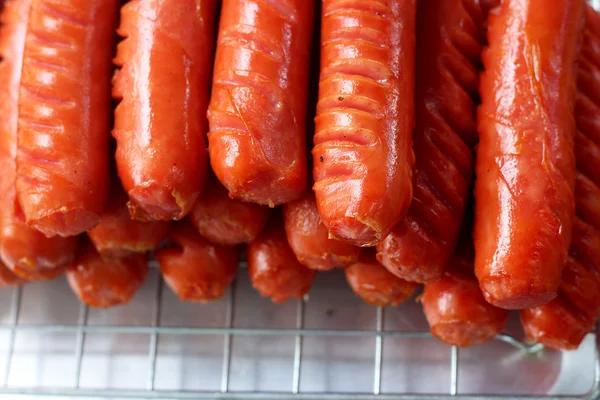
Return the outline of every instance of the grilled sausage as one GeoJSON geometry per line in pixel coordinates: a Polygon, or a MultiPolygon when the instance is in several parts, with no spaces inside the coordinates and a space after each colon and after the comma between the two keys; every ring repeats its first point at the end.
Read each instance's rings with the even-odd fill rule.
{"type": "Polygon", "coordinates": [[[478,78],[482,47],[485,41],[484,29],[485,11],[477,0],[424,0],[419,3],[417,14],[417,34],[414,149],[416,160],[413,175],[414,197],[406,216],[377,247],[379,261],[397,276],[410,281],[429,282],[439,280],[457,242],[473,174],[473,158],[472,151],[478,139],[475,117],[475,102],[478,97],[478,78]]]}
{"type": "Polygon", "coordinates": [[[212,92],[208,115],[210,129],[208,135],[211,165],[218,178],[228,190],[231,196],[243,200],[272,206],[284,203],[298,197],[306,187],[306,109],[307,105],[309,58],[313,24],[314,0],[224,0],[219,29],[212,92]]]}
{"type": "Polygon", "coordinates": [[[586,13],[586,24],[582,52],[579,60],[578,91],[575,112],[577,127],[575,151],[578,171],[575,182],[575,191],[576,213],[569,256],[562,277],[562,281],[558,290],[558,297],[547,304],[521,312],[521,320],[527,336],[555,349],[569,350],[577,348],[586,335],[593,329],[600,314],[600,169],[593,167],[600,165],[600,117],[597,110],[600,105],[600,37],[600,16],[588,5],[586,13]]]}
{"type": "MultiPolygon", "coordinates": [[[[16,162],[17,142],[18,103],[24,48],[27,34],[28,16],[32,0],[11,0],[6,3],[1,19],[2,27],[0,33],[0,168],[2,174],[0,181],[0,257],[6,266],[17,275],[29,280],[50,279],[63,272],[64,266],[74,260],[78,242],[78,238],[47,237],[34,229],[27,226],[17,201],[15,182],[17,170],[16,162]]],[[[4,273],[4,282],[16,282],[8,273],[4,273]]]]}
{"type": "Polygon", "coordinates": [[[362,255],[357,263],[348,266],[345,270],[347,280],[354,292],[362,298],[367,303],[382,307],[391,306],[389,305],[397,306],[410,298],[415,292],[419,286],[419,284],[401,279],[391,273],[377,261],[376,257],[374,252],[369,251],[362,255]]]}
{"type": "Polygon", "coordinates": [[[501,333],[505,326],[509,311],[494,306],[486,302],[474,274],[474,253],[470,239],[465,238],[458,246],[440,280],[426,284],[421,299],[425,315],[431,330],[432,335],[449,344],[465,347],[482,343],[501,333]]]}
{"type": "Polygon", "coordinates": [[[123,257],[135,253],[144,253],[157,247],[167,235],[169,228],[169,222],[159,221],[144,222],[133,220],[130,216],[127,205],[127,196],[118,183],[114,183],[108,206],[101,214],[102,221],[93,229],[88,232],[88,236],[98,252],[104,257],[123,257]]]}
{"type": "Polygon", "coordinates": [[[288,242],[299,262],[311,269],[320,270],[327,270],[338,267],[343,267],[357,262],[362,248],[329,237],[329,233],[319,216],[314,193],[311,189],[298,199],[286,204],[282,208],[286,233],[288,242]]]}
{"type": "Polygon", "coordinates": [[[189,216],[191,221],[200,233],[204,237],[214,244],[230,246],[250,242],[262,231],[268,221],[269,211],[268,207],[230,198],[227,191],[216,178],[212,178],[208,183],[205,191],[195,204],[189,216]]]}
{"type": "Polygon", "coordinates": [[[110,116],[110,85],[112,46],[118,8],[118,0],[91,1],[87,0],[33,0],[29,8],[18,103],[17,162],[16,188],[21,208],[28,224],[48,236],[72,236],[93,228],[100,220],[100,213],[106,205],[108,194],[108,147],[110,116]]]}
{"type": "Polygon", "coordinates": [[[145,256],[141,254],[133,254],[123,258],[103,259],[90,243],[86,242],[81,253],[73,265],[68,267],[66,273],[68,283],[75,294],[82,302],[92,307],[101,308],[106,308],[117,305],[128,303],[143,283],[147,274],[148,266],[145,256]]]}
{"type": "Polygon", "coordinates": [[[130,200],[129,206],[132,215],[137,219],[170,220],[183,218],[190,210],[203,189],[208,165],[205,138],[207,128],[205,113],[207,108],[214,41],[216,0],[131,0],[121,9],[121,22],[118,33],[125,38],[118,46],[115,63],[120,69],[114,77],[113,97],[121,101],[115,110],[115,126],[113,134],[117,142],[116,156],[118,173],[130,200]]]}
{"type": "Polygon", "coordinates": [[[309,290],[315,276],[316,271],[306,267],[299,262],[286,239],[282,216],[277,213],[272,217],[264,231],[247,246],[247,253],[248,271],[254,288],[259,291],[262,296],[270,297],[273,302],[278,303],[294,298],[302,298],[309,290]]]}
{"type": "Polygon", "coordinates": [[[414,104],[415,20],[416,0],[394,0],[386,2],[371,0],[324,0],[322,10],[321,67],[313,154],[314,164],[314,186],[319,212],[324,223],[333,236],[359,246],[373,245],[386,237],[393,227],[404,217],[412,197],[412,168],[414,161],[411,138],[414,121],[414,104]]]}
{"type": "Polygon", "coordinates": [[[568,253],[574,210],[574,178],[575,162],[573,148],[575,130],[574,117],[576,63],[583,20],[584,0],[557,0],[550,8],[545,0],[505,0],[497,13],[490,13],[488,25],[489,47],[483,53],[484,70],[480,83],[481,105],[478,111],[478,129],[480,137],[477,154],[475,191],[476,211],[474,235],[476,253],[475,271],[486,300],[497,306],[507,308],[525,308],[539,306],[555,297],[568,253]]]}
{"type": "Polygon", "coordinates": [[[157,251],[155,256],[159,263],[163,278],[167,284],[181,300],[203,302],[221,298],[234,279],[238,264],[238,254],[236,249],[212,244],[200,235],[188,219],[173,224],[168,238],[174,248],[168,248],[157,251]]]}

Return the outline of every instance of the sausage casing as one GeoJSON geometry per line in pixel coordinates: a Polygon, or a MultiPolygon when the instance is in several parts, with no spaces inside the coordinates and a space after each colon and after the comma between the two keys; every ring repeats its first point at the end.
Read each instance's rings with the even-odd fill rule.
{"type": "Polygon", "coordinates": [[[200,235],[189,220],[186,219],[173,224],[169,236],[169,241],[173,247],[160,250],[156,252],[155,256],[159,263],[163,278],[167,284],[181,300],[203,302],[217,299],[223,296],[235,277],[238,264],[238,251],[234,248],[216,245],[211,243],[200,235]]]}
{"type": "Polygon", "coordinates": [[[306,267],[317,270],[327,270],[338,267],[343,267],[357,262],[361,252],[361,248],[339,240],[329,237],[329,232],[319,216],[314,193],[311,189],[298,199],[285,204],[282,208],[287,239],[298,260],[306,267]]]}
{"type": "Polygon", "coordinates": [[[0,37],[0,120],[0,168],[2,175],[0,182],[0,257],[5,265],[16,274],[28,280],[51,279],[63,272],[63,267],[74,260],[78,242],[77,238],[47,237],[34,229],[27,226],[18,203],[15,184],[16,174],[17,129],[19,88],[21,77],[23,54],[27,32],[28,16],[32,0],[12,0],[6,2],[2,15],[0,37]]]}
{"type": "Polygon", "coordinates": [[[508,315],[508,311],[494,306],[486,302],[474,274],[474,256],[472,244],[465,238],[463,243],[459,244],[440,280],[426,284],[421,299],[425,315],[431,330],[432,335],[449,344],[465,347],[485,342],[501,332],[504,328],[508,315]]]}
{"type": "Polygon", "coordinates": [[[278,303],[294,298],[302,298],[309,290],[315,276],[316,271],[306,267],[299,262],[287,241],[283,221],[277,212],[271,219],[264,231],[247,246],[247,254],[248,271],[254,288],[259,291],[262,296],[270,297],[273,302],[278,303]]]}
{"type": "Polygon", "coordinates": [[[144,222],[131,219],[127,205],[127,196],[119,184],[114,183],[107,208],[101,214],[101,222],[93,229],[88,232],[88,236],[96,249],[103,257],[123,257],[133,253],[144,253],[157,247],[167,235],[169,228],[169,223],[164,221],[154,221],[144,222]]]}
{"type": "Polygon", "coordinates": [[[595,325],[600,313],[600,169],[595,167],[600,166],[600,117],[598,110],[600,103],[600,29],[600,16],[588,5],[586,12],[586,21],[582,51],[579,61],[578,88],[575,115],[578,130],[575,139],[575,151],[577,166],[575,185],[576,218],[574,224],[569,256],[563,272],[557,298],[544,305],[521,311],[521,320],[527,336],[549,347],[565,350],[575,349],[595,325]]]}
{"type": "Polygon", "coordinates": [[[110,125],[110,86],[112,46],[118,9],[118,0],[91,1],[87,0],[33,0],[29,12],[22,65],[18,105],[17,162],[16,186],[19,202],[28,224],[48,236],[72,236],[93,228],[100,220],[100,213],[106,205],[109,189],[108,144],[110,125]]]}
{"type": "Polygon", "coordinates": [[[168,220],[179,219],[188,214],[203,189],[208,165],[205,137],[207,126],[205,115],[208,102],[214,42],[216,0],[133,0],[124,5],[121,11],[121,21],[118,33],[125,38],[118,46],[115,64],[120,68],[113,81],[113,96],[120,102],[115,111],[115,124],[113,135],[117,141],[116,162],[119,176],[130,199],[131,215],[138,219],[168,220]]]}
{"type": "Polygon", "coordinates": [[[399,305],[410,298],[415,292],[420,285],[413,282],[409,282],[397,277],[390,272],[378,262],[374,252],[369,251],[362,255],[358,261],[345,269],[346,278],[353,291],[363,299],[367,303],[382,307],[399,305]]]}
{"type": "Polygon", "coordinates": [[[83,303],[96,308],[105,308],[128,303],[143,283],[147,274],[148,266],[145,255],[139,254],[134,254],[121,258],[104,259],[88,241],[87,241],[76,261],[66,269],[67,280],[72,290],[83,303]]]}
{"type": "Polygon", "coordinates": [[[385,2],[370,0],[324,0],[322,6],[321,67],[313,154],[314,164],[314,189],[321,218],[333,236],[359,246],[373,245],[386,237],[394,225],[403,218],[412,198],[412,167],[415,159],[412,150],[412,133],[414,122],[414,102],[415,22],[416,0],[396,0],[385,2]]]}
{"type": "Polygon", "coordinates": [[[211,97],[208,113],[210,129],[208,135],[211,164],[214,172],[233,197],[243,200],[271,206],[284,203],[298,197],[306,187],[306,125],[309,59],[313,26],[314,0],[284,0],[272,1],[250,0],[224,0],[221,14],[211,97]]]}
{"type": "Polygon", "coordinates": [[[476,252],[475,272],[487,301],[503,308],[526,308],[541,305],[555,297],[568,253],[574,209],[574,181],[575,161],[573,152],[575,129],[573,114],[575,99],[576,58],[578,54],[583,22],[584,0],[557,0],[550,8],[545,0],[504,0],[497,13],[490,13],[488,24],[488,48],[484,50],[482,58],[485,69],[480,78],[481,105],[478,110],[478,128],[480,139],[477,152],[475,189],[476,207],[474,238],[476,252]]]}
{"type": "Polygon", "coordinates": [[[478,97],[478,80],[481,53],[485,39],[483,30],[485,11],[477,0],[431,0],[419,2],[417,13],[417,32],[414,151],[416,159],[413,175],[414,197],[406,216],[377,247],[379,261],[396,275],[409,281],[430,282],[438,280],[451,256],[457,241],[473,175],[473,150],[478,138],[475,117],[475,101],[478,97]]]}
{"type": "Polygon", "coordinates": [[[230,246],[250,242],[260,233],[267,223],[269,215],[269,207],[230,198],[227,191],[216,178],[208,181],[206,189],[193,207],[189,217],[202,236],[216,244],[230,246]]]}

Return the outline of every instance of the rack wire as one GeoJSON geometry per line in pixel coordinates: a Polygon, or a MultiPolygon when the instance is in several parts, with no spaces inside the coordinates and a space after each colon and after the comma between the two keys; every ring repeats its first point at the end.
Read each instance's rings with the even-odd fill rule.
{"type": "MultiPolygon", "coordinates": [[[[278,328],[251,328],[234,326],[234,306],[236,299],[236,284],[228,293],[225,321],[222,327],[162,326],[161,321],[161,311],[163,287],[162,280],[158,277],[153,298],[151,321],[148,325],[88,325],[88,306],[80,305],[76,324],[24,324],[19,322],[23,295],[23,288],[14,289],[6,324],[0,325],[0,333],[8,332],[8,348],[3,380],[0,394],[116,398],[161,398],[184,399],[200,398],[233,399],[282,399],[286,398],[303,399],[400,399],[404,400],[421,399],[508,399],[524,398],[531,399],[600,399],[600,341],[594,332],[595,353],[593,386],[589,392],[578,396],[512,396],[463,394],[459,390],[459,348],[448,346],[450,367],[449,387],[446,394],[394,393],[383,393],[381,389],[383,344],[386,338],[414,338],[434,340],[427,331],[388,331],[384,329],[385,309],[377,308],[375,328],[371,330],[310,329],[305,327],[305,311],[309,297],[297,301],[295,309],[295,325],[294,329],[278,328]],[[372,338],[374,342],[373,368],[372,373],[373,381],[372,392],[366,393],[302,392],[301,387],[304,339],[312,337],[372,338]],[[190,335],[220,335],[223,339],[220,391],[198,391],[162,390],[155,387],[158,342],[160,338],[168,336],[182,337],[190,335]],[[84,388],[80,384],[86,337],[91,334],[119,335],[149,335],[147,371],[147,381],[145,389],[84,388]],[[232,339],[244,336],[267,337],[293,337],[292,382],[289,391],[271,392],[231,391],[230,383],[232,359],[232,339]],[[68,387],[14,387],[9,384],[16,334],[34,332],[41,335],[53,333],[67,333],[75,335],[74,368],[73,386],[68,387]]],[[[527,344],[507,334],[502,334],[493,339],[509,344],[525,354],[537,354],[544,348],[538,344],[527,344]]]]}

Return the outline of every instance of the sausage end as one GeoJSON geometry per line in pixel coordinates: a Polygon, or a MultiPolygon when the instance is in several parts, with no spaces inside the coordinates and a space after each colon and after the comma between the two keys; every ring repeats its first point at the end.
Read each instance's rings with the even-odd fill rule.
{"type": "Polygon", "coordinates": [[[479,281],[480,286],[486,301],[494,306],[506,309],[521,309],[538,307],[549,302],[557,296],[556,288],[552,288],[540,282],[532,282],[529,280],[521,280],[514,277],[507,276],[503,277],[491,277],[479,281]]]}
{"type": "Polygon", "coordinates": [[[78,235],[94,228],[101,221],[100,217],[97,213],[84,209],[73,209],[66,211],[58,211],[52,212],[38,219],[31,219],[27,221],[28,225],[42,233],[48,237],[60,236],[67,237],[78,235]]]}

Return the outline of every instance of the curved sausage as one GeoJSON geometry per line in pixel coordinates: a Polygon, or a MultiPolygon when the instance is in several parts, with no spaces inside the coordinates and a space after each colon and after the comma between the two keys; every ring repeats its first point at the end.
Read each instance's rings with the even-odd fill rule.
{"type": "Polygon", "coordinates": [[[541,305],[555,297],[568,253],[574,209],[573,195],[575,162],[573,148],[575,130],[574,117],[576,60],[583,21],[584,0],[557,0],[550,8],[545,0],[505,0],[497,13],[490,13],[488,25],[489,46],[482,55],[485,71],[481,74],[480,89],[482,104],[478,110],[478,128],[480,139],[477,152],[475,189],[476,209],[474,236],[476,254],[475,271],[486,300],[499,307],[522,309],[541,305]]]}
{"type": "Polygon", "coordinates": [[[273,302],[280,303],[293,298],[301,298],[308,292],[315,277],[316,271],[308,268],[300,263],[287,242],[282,217],[278,214],[272,217],[264,231],[247,246],[247,256],[248,270],[253,287],[263,296],[270,297],[273,302]]]}
{"type": "Polygon", "coordinates": [[[504,328],[508,315],[508,311],[494,306],[486,302],[474,274],[474,255],[472,245],[468,240],[464,240],[457,248],[440,280],[425,285],[421,300],[426,318],[430,327],[432,335],[449,344],[465,347],[482,343],[501,333],[504,328]]]}
{"type": "Polygon", "coordinates": [[[270,208],[256,204],[230,198],[227,191],[216,178],[209,180],[206,189],[193,207],[189,217],[202,236],[215,244],[230,246],[250,242],[262,231],[268,220],[270,208]]]}
{"type": "Polygon", "coordinates": [[[575,117],[578,130],[575,141],[575,151],[578,171],[575,181],[576,218],[574,224],[569,257],[562,275],[562,279],[557,298],[544,305],[521,311],[521,320],[527,336],[555,349],[569,350],[577,348],[586,335],[593,329],[600,314],[600,169],[592,167],[600,164],[600,116],[598,112],[600,105],[600,44],[600,16],[588,5],[586,13],[586,24],[582,52],[579,61],[578,90],[575,112],[575,117]]]}
{"type": "Polygon", "coordinates": [[[345,270],[346,278],[355,293],[361,297],[367,303],[382,307],[391,306],[389,305],[397,306],[410,298],[415,292],[420,285],[413,282],[409,282],[397,277],[391,273],[377,261],[374,252],[369,252],[361,256],[358,262],[349,266],[345,270]]]}
{"type": "Polygon", "coordinates": [[[88,241],[84,246],[75,263],[68,267],[66,273],[68,283],[75,294],[82,302],[92,307],[101,308],[106,308],[117,305],[128,303],[144,282],[148,269],[148,264],[145,256],[141,254],[133,254],[123,258],[103,259],[88,241]]]}
{"type": "Polygon", "coordinates": [[[324,0],[322,10],[321,67],[313,154],[314,164],[314,189],[321,218],[333,236],[358,246],[369,246],[381,241],[404,216],[412,198],[412,167],[415,159],[412,150],[412,133],[414,122],[414,104],[415,20],[416,0],[395,0],[384,2],[373,0],[324,0]]]}
{"type": "Polygon", "coordinates": [[[93,229],[88,232],[88,236],[96,249],[103,257],[123,257],[135,253],[145,253],[157,247],[167,235],[170,223],[162,221],[141,222],[131,218],[127,206],[127,196],[119,184],[114,183],[107,208],[101,214],[102,221],[93,229]]]}
{"type": "Polygon", "coordinates": [[[285,204],[282,208],[286,233],[288,242],[299,262],[311,269],[320,270],[327,270],[338,267],[343,267],[357,262],[361,252],[361,248],[329,237],[329,233],[319,216],[314,192],[310,189],[300,198],[285,204]]]}
{"type": "Polygon", "coordinates": [[[272,206],[284,203],[298,197],[306,187],[306,115],[310,48],[313,26],[314,0],[223,0],[219,30],[211,99],[208,111],[209,129],[208,137],[211,165],[218,178],[228,190],[231,196],[242,200],[272,206]]]}
{"type": "Polygon", "coordinates": [[[203,302],[217,299],[221,297],[234,280],[238,265],[238,253],[236,249],[212,244],[200,235],[188,219],[172,224],[169,240],[175,248],[162,249],[156,252],[155,257],[159,263],[163,278],[167,284],[181,300],[203,302]]]}
{"type": "Polygon", "coordinates": [[[114,65],[120,68],[113,81],[113,97],[121,102],[115,109],[115,124],[113,135],[117,142],[116,158],[118,174],[129,197],[131,214],[137,219],[167,220],[180,219],[187,215],[203,189],[208,165],[204,135],[207,129],[205,114],[207,107],[212,64],[216,10],[216,0],[132,0],[123,6],[118,34],[125,38],[118,46],[114,65]]]}
{"type": "Polygon", "coordinates": [[[15,183],[17,168],[16,164],[17,138],[18,101],[24,49],[27,33],[28,15],[31,5],[31,0],[13,0],[6,2],[1,19],[2,27],[0,33],[0,122],[0,170],[3,176],[0,180],[0,257],[5,265],[17,275],[28,280],[51,279],[63,272],[64,266],[74,260],[78,243],[78,238],[47,237],[41,233],[27,226],[17,201],[15,183]]]}
{"type": "Polygon", "coordinates": [[[486,13],[477,0],[432,0],[420,2],[417,11],[417,32],[414,149],[416,161],[413,173],[413,184],[414,196],[406,216],[377,247],[379,261],[391,272],[403,279],[424,283],[439,280],[451,256],[458,238],[465,208],[473,177],[473,149],[478,139],[475,117],[475,102],[478,97],[478,79],[482,47],[485,41],[483,29],[486,13]]]}
{"type": "Polygon", "coordinates": [[[20,82],[16,163],[17,167],[16,187],[19,201],[28,225],[49,236],[72,236],[93,228],[100,220],[100,213],[106,205],[109,187],[108,144],[110,125],[110,86],[112,46],[118,8],[118,0],[91,1],[87,0],[34,0],[29,10],[20,82]]]}

